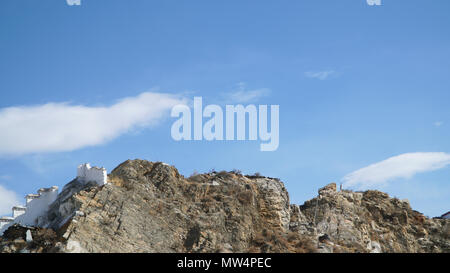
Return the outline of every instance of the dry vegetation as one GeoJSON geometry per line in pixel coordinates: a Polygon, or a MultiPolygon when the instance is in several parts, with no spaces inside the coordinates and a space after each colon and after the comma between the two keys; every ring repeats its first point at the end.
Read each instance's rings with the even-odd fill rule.
{"type": "Polygon", "coordinates": [[[301,235],[295,232],[283,233],[279,231],[272,231],[264,229],[263,231],[259,233],[253,238],[249,252],[255,253],[278,252],[305,253],[314,253],[317,248],[315,244],[308,238],[301,235]]]}

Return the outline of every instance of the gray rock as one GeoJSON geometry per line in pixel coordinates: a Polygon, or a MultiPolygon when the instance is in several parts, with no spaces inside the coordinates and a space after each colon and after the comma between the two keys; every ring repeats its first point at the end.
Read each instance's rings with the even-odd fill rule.
{"type": "Polygon", "coordinates": [[[346,190],[336,192],[336,184],[332,183],[319,190],[319,197],[307,201],[301,206],[290,204],[289,195],[283,183],[277,179],[258,176],[243,176],[236,172],[225,172],[196,175],[186,179],[173,167],[163,163],[140,160],[128,160],[112,171],[108,178],[109,184],[100,187],[96,185],[86,185],[75,180],[66,185],[41,222],[46,226],[30,230],[34,243],[27,246],[23,239],[29,235],[20,227],[5,233],[11,237],[1,239],[0,252],[72,252],[76,253],[93,252],[213,252],[327,252],[450,252],[450,220],[428,218],[412,210],[408,202],[398,200],[378,191],[354,192],[346,190]]]}

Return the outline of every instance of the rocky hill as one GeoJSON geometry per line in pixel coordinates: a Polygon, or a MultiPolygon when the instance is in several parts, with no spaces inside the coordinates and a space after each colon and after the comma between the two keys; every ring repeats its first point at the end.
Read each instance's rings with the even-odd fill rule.
{"type": "Polygon", "coordinates": [[[290,204],[288,193],[282,182],[277,179],[259,176],[244,176],[237,172],[215,172],[200,174],[185,178],[173,167],[160,162],[154,163],[142,160],[128,160],[120,165],[108,175],[108,184],[100,187],[94,184],[84,184],[75,180],[66,185],[45,216],[45,226],[40,228],[13,226],[8,229],[0,240],[0,252],[221,252],[436,252],[450,252],[450,220],[428,218],[411,208],[408,202],[399,200],[379,191],[354,192],[350,191],[337,191],[334,183],[319,190],[319,195],[300,206],[290,204]]]}

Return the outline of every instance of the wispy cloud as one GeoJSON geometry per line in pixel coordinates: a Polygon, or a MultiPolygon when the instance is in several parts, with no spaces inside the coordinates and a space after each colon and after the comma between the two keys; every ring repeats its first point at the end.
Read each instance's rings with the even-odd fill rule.
{"type": "Polygon", "coordinates": [[[398,155],[355,171],[347,175],[342,179],[345,187],[349,187],[361,189],[364,188],[368,188],[380,185],[384,185],[396,179],[407,179],[412,177],[417,174],[441,169],[449,165],[450,165],[450,154],[441,152],[429,152],[425,153],[409,153],[398,155]]]}
{"type": "Polygon", "coordinates": [[[256,101],[262,97],[264,97],[270,95],[270,89],[266,88],[262,88],[249,90],[246,89],[246,84],[242,82],[237,84],[239,85],[238,86],[237,90],[236,90],[222,94],[226,99],[227,102],[234,103],[243,103],[252,102],[256,101]]]}
{"type": "Polygon", "coordinates": [[[20,203],[19,199],[16,193],[5,188],[0,185],[0,216],[7,215],[7,214],[11,215],[12,207],[16,205],[19,205],[20,203]]]}
{"type": "Polygon", "coordinates": [[[440,127],[445,123],[441,121],[437,121],[432,124],[436,127],[440,127]]]}
{"type": "Polygon", "coordinates": [[[12,178],[12,176],[10,175],[0,175],[0,180],[11,180],[12,178]]]}
{"type": "Polygon", "coordinates": [[[305,72],[305,76],[309,78],[312,78],[321,80],[325,80],[329,78],[331,76],[336,74],[336,71],[332,70],[327,70],[325,71],[311,71],[305,72]]]}
{"type": "Polygon", "coordinates": [[[48,103],[43,105],[33,106],[12,107],[0,109],[0,155],[20,155],[33,153],[70,151],[89,146],[103,144],[137,127],[147,127],[155,124],[163,118],[173,106],[185,102],[183,98],[170,94],[146,92],[134,97],[124,98],[113,105],[106,107],[91,107],[80,105],[71,105],[67,103],[48,103]]]}

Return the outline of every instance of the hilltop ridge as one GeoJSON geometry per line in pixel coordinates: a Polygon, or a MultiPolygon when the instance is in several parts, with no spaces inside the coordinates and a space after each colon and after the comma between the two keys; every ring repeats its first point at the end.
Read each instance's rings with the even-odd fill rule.
{"type": "Polygon", "coordinates": [[[428,218],[411,208],[408,202],[389,197],[386,193],[376,191],[354,192],[346,190],[337,191],[336,184],[332,183],[319,190],[319,195],[301,205],[290,204],[289,195],[283,183],[278,179],[258,175],[246,176],[236,172],[213,172],[185,177],[180,174],[177,169],[164,163],[141,160],[127,160],[114,169],[108,176],[108,183],[100,186],[95,183],[82,183],[76,179],[67,184],[50,207],[43,220],[45,225],[41,227],[23,227],[16,225],[9,228],[0,241],[0,252],[223,252],[334,252],[450,252],[450,220],[428,218]],[[29,229],[33,238],[32,242],[26,242],[26,234],[29,229]]]}

